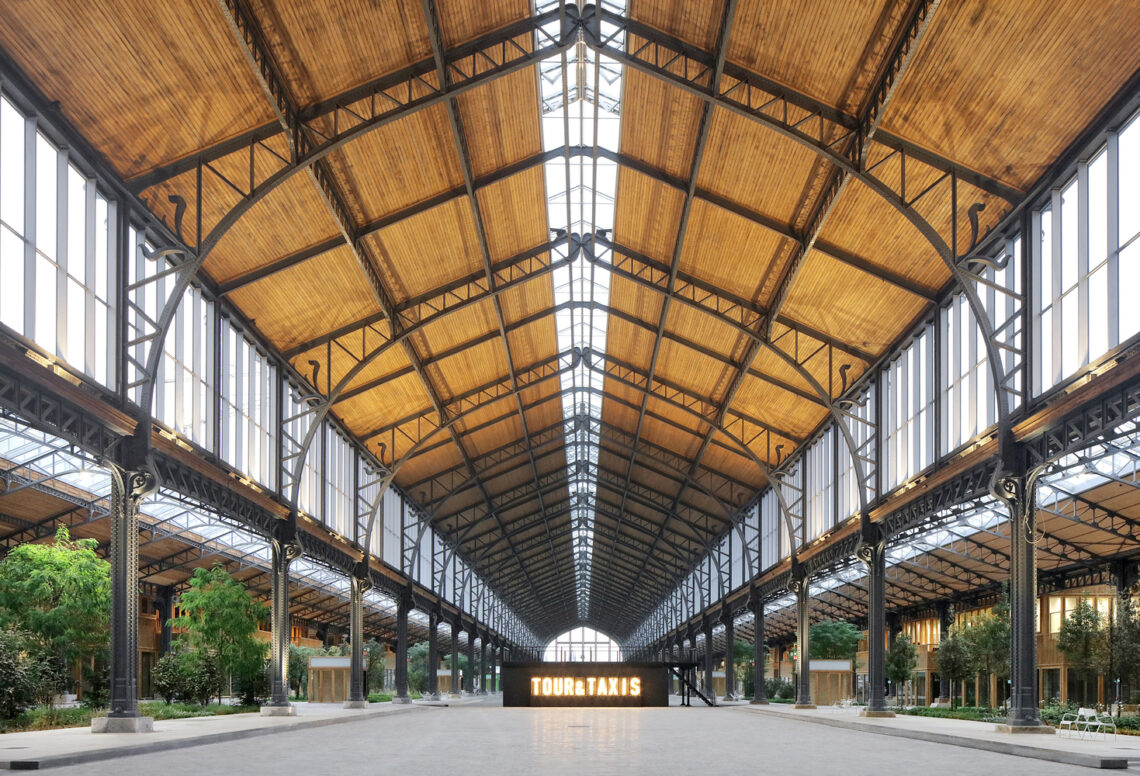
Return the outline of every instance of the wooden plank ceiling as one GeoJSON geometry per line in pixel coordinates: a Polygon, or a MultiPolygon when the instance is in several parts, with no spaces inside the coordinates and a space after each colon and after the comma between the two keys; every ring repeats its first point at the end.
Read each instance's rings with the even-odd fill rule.
{"type": "MultiPolygon", "coordinates": [[[[323,394],[388,337],[400,340],[359,369],[334,407],[334,416],[387,463],[400,462],[397,479],[537,634],[554,634],[578,621],[561,402],[558,347],[548,241],[538,78],[532,63],[378,124],[260,198],[214,246],[205,265],[206,278],[323,394]],[[488,266],[495,274],[504,291],[487,294],[488,266]]],[[[840,170],[799,142],[652,73],[625,68],[614,241],[623,248],[615,258],[600,444],[589,621],[619,637],[627,635],[724,530],[730,515],[766,483],[764,469],[786,459],[828,416],[815,385],[835,397],[929,311],[951,272],[917,229],[863,182],[845,179],[826,208],[840,170]],[[698,300],[680,288],[707,288],[757,315],[750,323],[698,300]],[[650,282],[651,272],[620,272],[623,252],[678,274],[676,284],[650,282]]],[[[242,181],[265,178],[290,163],[288,121],[302,117],[305,147],[315,147],[353,123],[439,85],[439,61],[465,44],[522,22],[512,57],[540,45],[524,25],[533,12],[528,0],[347,0],[334,4],[276,0],[80,3],[26,0],[6,5],[0,45],[154,211],[174,224],[174,197],[182,197],[191,244],[243,201],[242,181]]],[[[910,0],[682,2],[678,0],[630,0],[629,17],[646,28],[627,40],[630,51],[663,33],[714,64],[724,54],[722,90],[750,79],[852,122],[866,115],[911,19],[929,13],[864,154],[883,179],[901,174],[882,133],[972,173],[988,190],[962,183],[960,198],[984,203],[982,229],[997,223],[1020,192],[1025,192],[1140,65],[1140,53],[1126,19],[1135,1],[910,0]]],[[[943,234],[969,227],[964,215],[949,216],[949,187],[939,184],[916,207],[943,234]]],[[[913,192],[937,181],[940,172],[915,160],[908,171],[913,192]]],[[[467,75],[495,68],[477,57],[467,75]]]]}

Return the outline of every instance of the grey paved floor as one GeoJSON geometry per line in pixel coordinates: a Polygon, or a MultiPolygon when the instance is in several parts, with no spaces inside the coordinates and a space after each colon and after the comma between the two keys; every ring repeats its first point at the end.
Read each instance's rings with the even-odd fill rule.
{"type": "Polygon", "coordinates": [[[378,774],[391,772],[433,774],[684,774],[708,772],[750,774],[888,774],[901,771],[923,776],[985,774],[1048,776],[1092,772],[1082,768],[955,747],[857,732],[727,709],[692,708],[644,709],[504,709],[492,703],[433,709],[350,723],[51,770],[59,776],[113,774],[157,774],[179,776],[266,774],[378,774]]]}

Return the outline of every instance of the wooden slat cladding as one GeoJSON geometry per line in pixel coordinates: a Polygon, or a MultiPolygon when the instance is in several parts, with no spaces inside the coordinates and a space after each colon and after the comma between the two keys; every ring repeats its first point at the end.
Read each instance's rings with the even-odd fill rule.
{"type": "Polygon", "coordinates": [[[51,99],[59,101],[62,111],[125,178],[135,175],[272,120],[273,114],[248,64],[234,43],[223,16],[213,2],[161,3],[137,0],[109,3],[59,3],[48,0],[4,4],[0,44],[51,99]]]}
{"type": "Polygon", "coordinates": [[[436,7],[444,45],[453,46],[500,28],[520,19],[526,18],[530,12],[530,3],[525,0],[497,0],[493,2],[484,2],[484,0],[437,0],[436,7]]]}
{"type": "Polygon", "coordinates": [[[922,300],[875,277],[836,261],[817,251],[813,251],[808,255],[783,309],[787,315],[839,340],[851,343],[864,350],[882,354],[899,333],[907,329],[924,306],[922,300]],[[837,288],[845,289],[844,293],[836,293],[837,288]]]}
{"type": "Polygon", "coordinates": [[[1135,0],[1108,0],[1096,3],[1068,0],[1043,3],[1036,0],[960,0],[939,13],[884,119],[885,128],[964,164],[1026,190],[1140,66],[1140,48],[1136,44],[1136,19],[1140,13],[1135,0]],[[1006,57],[998,52],[1017,52],[1006,57]]]}
{"type": "Polygon", "coordinates": [[[782,224],[791,225],[808,187],[808,181],[816,168],[817,157],[812,151],[744,117],[722,110],[715,110],[713,116],[705,157],[700,170],[699,184],[702,188],[782,224]]]}
{"type": "Polygon", "coordinates": [[[542,167],[536,167],[481,188],[477,194],[484,222],[491,261],[496,262],[523,253],[547,241],[547,222],[545,209],[534,204],[545,201],[545,187],[542,167]]]}
{"type": "Polygon", "coordinates": [[[538,153],[542,150],[537,79],[533,68],[527,68],[460,95],[458,99],[460,117],[470,154],[474,177],[478,178],[538,153]]]}
{"type": "Polygon", "coordinates": [[[419,111],[368,133],[329,156],[329,164],[347,194],[357,223],[364,223],[384,217],[439,194],[462,186],[463,180],[459,157],[451,133],[445,108],[441,104],[419,111]]]}
{"type": "Polygon", "coordinates": [[[893,6],[907,7],[907,0],[850,0],[838,4],[830,0],[772,3],[761,0],[740,0],[728,51],[728,60],[810,95],[830,105],[854,113],[860,106],[869,79],[862,65],[869,58],[874,58],[881,45],[874,45],[892,34],[898,12],[893,6]]]}
{"type": "Polygon", "coordinates": [[[724,11],[722,0],[710,0],[706,2],[680,2],[676,0],[632,0],[629,7],[629,17],[707,50],[714,49],[724,11]]]}
{"type": "Polygon", "coordinates": [[[392,298],[397,302],[429,292],[453,280],[484,269],[470,206],[464,199],[455,199],[364,237],[364,242],[377,260],[379,270],[392,298]]]}
{"type": "MultiPolygon", "coordinates": [[[[628,69],[624,75],[620,151],[672,176],[684,180],[689,176],[703,105],[700,99],[649,75],[628,69]]],[[[635,49],[639,44],[636,39],[629,44],[635,49]]]]}
{"type": "Polygon", "coordinates": [[[277,347],[283,350],[380,311],[357,262],[347,248],[339,248],[284,271],[270,279],[249,286],[234,293],[233,300],[270,340],[277,347]]]}
{"type": "Polygon", "coordinates": [[[382,3],[361,3],[351,2],[315,3],[308,0],[250,0],[250,8],[262,29],[271,53],[289,84],[294,98],[301,105],[310,105],[432,55],[421,5],[417,0],[394,0],[382,3]]]}
{"type": "Polygon", "coordinates": [[[757,300],[761,298],[765,280],[779,270],[774,260],[785,249],[788,239],[740,216],[703,200],[696,200],[693,204],[681,258],[681,270],[697,277],[744,299],[757,300]]]}

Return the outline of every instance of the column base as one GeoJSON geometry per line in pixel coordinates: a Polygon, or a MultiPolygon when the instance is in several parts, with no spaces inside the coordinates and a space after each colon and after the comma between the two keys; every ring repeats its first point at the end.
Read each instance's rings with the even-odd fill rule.
{"type": "Polygon", "coordinates": [[[874,710],[864,709],[859,712],[859,717],[874,718],[892,718],[896,717],[896,712],[889,710],[874,710]]]}
{"type": "Polygon", "coordinates": [[[1029,734],[1052,735],[1056,735],[1056,729],[1047,725],[1032,725],[1022,726],[1003,724],[995,725],[995,732],[1001,733],[1018,734],[1029,734]]]}
{"type": "Polygon", "coordinates": [[[436,692],[437,693],[427,693],[423,694],[421,699],[427,701],[440,701],[441,697],[440,693],[436,692]]]}
{"type": "Polygon", "coordinates": [[[260,707],[260,715],[264,717],[291,716],[296,716],[296,707],[291,704],[279,705],[281,706],[272,705],[268,705],[260,707]]]}
{"type": "Polygon", "coordinates": [[[754,699],[749,700],[750,705],[769,705],[769,701],[766,699],[754,699]]]}
{"type": "Polygon", "coordinates": [[[343,709],[365,709],[369,708],[369,702],[366,700],[352,701],[354,700],[346,700],[343,704],[343,709]]]}
{"type": "Polygon", "coordinates": [[[460,699],[464,696],[460,693],[452,692],[447,694],[448,699],[460,699]]]}
{"type": "Polygon", "coordinates": [[[933,708],[951,708],[951,700],[942,700],[940,699],[933,702],[930,707],[933,708]]]}
{"type": "Polygon", "coordinates": [[[134,716],[136,717],[94,717],[91,722],[91,733],[150,733],[154,731],[154,717],[134,716]]]}
{"type": "Polygon", "coordinates": [[[806,709],[808,710],[813,709],[817,709],[816,705],[812,703],[797,703],[792,705],[792,709],[806,709]]]}
{"type": "Polygon", "coordinates": [[[392,704],[410,704],[413,700],[408,696],[395,696],[392,700],[392,704]]]}

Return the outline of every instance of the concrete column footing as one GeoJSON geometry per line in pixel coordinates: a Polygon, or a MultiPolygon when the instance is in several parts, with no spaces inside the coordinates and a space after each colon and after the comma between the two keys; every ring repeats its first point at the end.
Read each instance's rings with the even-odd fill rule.
{"type": "Polygon", "coordinates": [[[409,704],[413,701],[409,696],[395,696],[392,700],[392,704],[409,704]]]}
{"type": "Polygon", "coordinates": [[[355,701],[351,700],[346,700],[343,705],[343,708],[348,709],[365,709],[369,708],[369,702],[366,700],[355,701]]]}
{"type": "Polygon", "coordinates": [[[260,716],[266,717],[285,716],[296,716],[297,712],[295,706],[291,704],[280,706],[262,706],[260,709],[260,716]]]}
{"type": "Polygon", "coordinates": [[[892,718],[896,717],[896,713],[894,711],[886,710],[872,710],[864,709],[859,712],[859,717],[874,718],[892,718]]]}
{"type": "Polygon", "coordinates": [[[995,731],[999,733],[1020,734],[1032,734],[1055,735],[1056,729],[1047,725],[1023,726],[1014,726],[1006,724],[999,724],[995,726],[995,731]]]}
{"type": "Polygon", "coordinates": [[[931,708],[951,708],[951,700],[937,700],[931,704],[931,708]]]}
{"type": "Polygon", "coordinates": [[[147,716],[137,716],[135,717],[96,717],[91,720],[91,733],[149,733],[154,731],[154,718],[147,716]]]}

